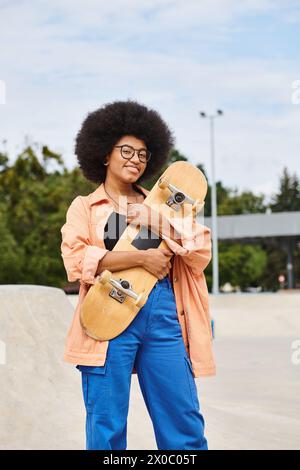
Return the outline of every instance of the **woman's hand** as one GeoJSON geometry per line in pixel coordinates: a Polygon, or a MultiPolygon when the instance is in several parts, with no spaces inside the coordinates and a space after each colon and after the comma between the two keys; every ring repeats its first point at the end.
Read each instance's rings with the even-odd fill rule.
{"type": "MultiPolygon", "coordinates": [[[[150,249],[144,250],[143,262],[142,264],[145,269],[154,275],[159,279],[163,279],[169,272],[172,265],[170,260],[174,254],[169,248],[159,248],[155,249],[150,249]]],[[[151,208],[143,204],[130,204],[127,211],[127,217],[126,219],[130,224],[135,225],[146,226],[153,230],[155,226],[158,231],[158,213],[151,210],[151,208]]]]}
{"type": "Polygon", "coordinates": [[[170,259],[173,255],[173,252],[171,250],[163,248],[158,248],[154,249],[148,249],[144,251],[143,262],[142,264],[143,268],[161,280],[168,274],[172,266],[170,259]]]}

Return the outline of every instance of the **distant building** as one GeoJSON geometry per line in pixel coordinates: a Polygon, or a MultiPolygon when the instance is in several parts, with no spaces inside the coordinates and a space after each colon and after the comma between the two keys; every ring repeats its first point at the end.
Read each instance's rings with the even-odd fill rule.
{"type": "MultiPolygon", "coordinates": [[[[288,288],[294,288],[294,271],[293,250],[297,243],[300,244],[300,211],[290,212],[282,212],[274,213],[267,211],[266,213],[262,213],[242,215],[218,216],[218,239],[223,241],[232,240],[247,242],[253,242],[262,238],[276,238],[280,244],[285,250],[287,254],[287,258],[286,263],[288,276],[287,281],[288,288]]],[[[200,222],[211,228],[211,217],[201,218],[200,222]]]]}

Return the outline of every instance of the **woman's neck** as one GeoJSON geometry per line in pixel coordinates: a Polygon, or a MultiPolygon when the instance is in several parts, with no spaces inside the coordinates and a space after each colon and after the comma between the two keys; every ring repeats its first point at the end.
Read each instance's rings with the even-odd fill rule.
{"type": "Polygon", "coordinates": [[[131,196],[136,195],[137,192],[135,188],[135,183],[125,183],[113,180],[106,178],[105,182],[104,183],[105,189],[106,189],[111,192],[117,196],[131,196]]]}

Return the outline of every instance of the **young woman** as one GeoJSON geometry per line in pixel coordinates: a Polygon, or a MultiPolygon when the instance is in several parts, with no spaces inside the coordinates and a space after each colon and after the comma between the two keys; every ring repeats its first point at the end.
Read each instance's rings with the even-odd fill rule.
{"type": "Polygon", "coordinates": [[[183,449],[206,450],[208,446],[204,431],[204,421],[200,408],[194,376],[215,374],[215,367],[211,349],[211,330],[207,299],[207,289],[203,272],[211,257],[209,229],[193,221],[193,233],[184,233],[163,217],[157,218],[152,210],[143,211],[143,200],[149,192],[138,183],[158,174],[167,160],[174,141],[172,134],[158,113],[134,101],[129,100],[111,103],[88,115],[84,121],[76,139],[76,153],[79,164],[86,178],[100,185],[89,196],[77,196],[72,202],[67,212],[66,222],[62,228],[62,255],[69,281],[80,280],[79,301],[67,336],[64,359],[77,366],[82,376],[83,397],[86,409],[86,449],[126,450],[127,440],[126,436],[131,374],[136,372],[146,406],[152,421],[158,449],[183,449]],[[97,341],[85,335],[80,324],[80,306],[89,288],[103,270],[117,271],[140,265],[158,279],[144,306],[129,326],[118,336],[108,341],[97,341]],[[113,252],[113,248],[128,223],[139,223],[146,231],[138,242],[139,250],[132,252],[113,252]],[[157,248],[163,238],[169,249],[157,248]]]}

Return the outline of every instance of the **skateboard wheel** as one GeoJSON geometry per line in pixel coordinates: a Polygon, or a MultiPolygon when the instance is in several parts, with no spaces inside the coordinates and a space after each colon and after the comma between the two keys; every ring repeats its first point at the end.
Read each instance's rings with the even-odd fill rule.
{"type": "Polygon", "coordinates": [[[177,192],[176,194],[175,192],[174,199],[175,203],[180,204],[182,204],[184,202],[185,198],[184,194],[181,192],[177,192]]]}
{"type": "Polygon", "coordinates": [[[110,271],[108,270],[104,270],[99,277],[99,282],[104,285],[108,282],[109,282],[110,279],[112,275],[110,271]]]}
{"type": "Polygon", "coordinates": [[[165,189],[168,187],[169,182],[170,182],[168,177],[164,176],[166,177],[160,178],[160,179],[158,184],[159,188],[164,190],[165,189]]]}
{"type": "Polygon", "coordinates": [[[126,280],[122,280],[121,282],[121,286],[125,289],[129,289],[130,287],[130,285],[128,281],[126,280]]]}
{"type": "Polygon", "coordinates": [[[146,294],[143,293],[139,295],[135,302],[135,304],[138,308],[142,308],[146,303],[148,298],[146,294]]]}

